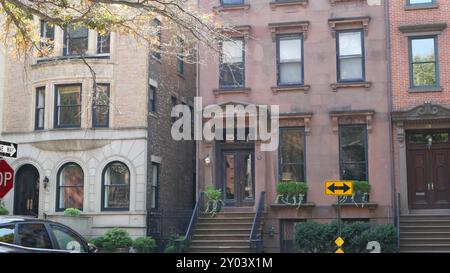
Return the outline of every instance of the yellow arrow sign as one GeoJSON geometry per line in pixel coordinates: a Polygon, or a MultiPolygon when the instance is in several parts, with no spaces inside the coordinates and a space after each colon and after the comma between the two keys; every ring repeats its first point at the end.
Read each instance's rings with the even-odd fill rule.
{"type": "Polygon", "coordinates": [[[325,194],[330,195],[352,195],[353,193],[353,182],[351,181],[326,181],[325,190],[325,194]]]}

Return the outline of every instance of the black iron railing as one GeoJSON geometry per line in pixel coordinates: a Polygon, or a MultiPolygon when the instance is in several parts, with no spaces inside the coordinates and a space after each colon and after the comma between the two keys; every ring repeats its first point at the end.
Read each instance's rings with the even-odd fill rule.
{"type": "Polygon", "coordinates": [[[397,196],[396,214],[396,224],[397,240],[397,246],[398,252],[400,249],[400,212],[401,214],[400,205],[401,207],[400,193],[398,193],[397,196]]]}
{"type": "Polygon", "coordinates": [[[265,191],[261,192],[260,197],[256,211],[253,221],[252,227],[249,239],[250,248],[251,252],[255,253],[259,253],[262,252],[263,244],[263,231],[261,227],[261,222],[262,222],[265,204],[265,191]]]}
{"type": "Polygon", "coordinates": [[[176,241],[177,247],[178,252],[181,253],[185,251],[189,246],[192,239],[193,233],[197,224],[198,218],[201,212],[204,202],[204,192],[201,192],[198,197],[194,208],[192,214],[189,224],[189,225],[184,238],[176,241]]]}

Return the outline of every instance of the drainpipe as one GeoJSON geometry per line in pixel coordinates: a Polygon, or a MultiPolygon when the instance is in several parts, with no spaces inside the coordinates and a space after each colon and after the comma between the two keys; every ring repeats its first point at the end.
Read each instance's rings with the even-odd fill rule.
{"type": "Polygon", "coordinates": [[[386,39],[387,65],[387,88],[388,118],[388,123],[389,121],[388,131],[390,143],[389,147],[390,161],[389,159],[390,167],[391,193],[391,199],[392,205],[391,212],[394,217],[399,217],[399,215],[396,215],[397,208],[395,188],[394,158],[393,128],[392,119],[391,115],[393,107],[392,96],[392,80],[391,73],[392,69],[391,62],[391,48],[390,41],[391,43],[390,32],[390,28],[389,5],[389,0],[385,0],[385,13],[386,23],[385,27],[386,31],[386,39]]]}
{"type": "MultiPolygon", "coordinates": [[[[194,140],[196,144],[196,161],[195,159],[196,165],[196,175],[195,179],[196,187],[196,194],[195,192],[196,197],[195,200],[197,200],[200,193],[199,180],[199,172],[200,170],[199,165],[200,147],[199,145],[200,141],[198,141],[194,139],[194,140]]],[[[200,50],[199,42],[197,42],[196,47],[196,97],[199,97],[200,92],[199,88],[200,82],[200,66],[199,62],[200,54],[200,50]]],[[[197,10],[199,13],[200,9],[200,0],[197,0],[197,10]]],[[[190,128],[192,129],[196,128],[195,127],[195,125],[194,128],[190,128]]],[[[194,121],[195,123],[195,119],[194,117],[194,121]]],[[[194,109],[195,111],[195,106],[194,109]]]]}

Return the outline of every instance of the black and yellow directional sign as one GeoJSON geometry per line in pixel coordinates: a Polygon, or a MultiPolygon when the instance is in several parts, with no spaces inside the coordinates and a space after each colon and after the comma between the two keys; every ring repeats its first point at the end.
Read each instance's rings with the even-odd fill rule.
{"type": "Polygon", "coordinates": [[[351,181],[326,181],[325,189],[325,193],[328,195],[352,195],[353,193],[353,182],[351,181]]]}

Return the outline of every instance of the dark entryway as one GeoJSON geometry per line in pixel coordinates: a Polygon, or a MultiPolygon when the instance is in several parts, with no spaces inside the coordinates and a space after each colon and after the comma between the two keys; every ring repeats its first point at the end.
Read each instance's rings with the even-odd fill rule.
{"type": "Polygon", "coordinates": [[[253,206],[254,202],[254,193],[255,189],[254,180],[254,168],[255,164],[254,155],[254,143],[222,143],[218,145],[218,171],[217,169],[218,187],[223,191],[223,199],[226,206],[235,206],[239,207],[244,206],[253,206]]]}
{"type": "Polygon", "coordinates": [[[14,183],[14,215],[27,215],[36,216],[38,215],[39,193],[39,171],[33,166],[28,164],[21,167],[17,172],[14,183]]]}
{"type": "Polygon", "coordinates": [[[450,145],[449,140],[450,130],[433,131],[427,130],[422,131],[407,131],[407,149],[408,187],[409,209],[446,209],[450,208],[450,145]]]}

